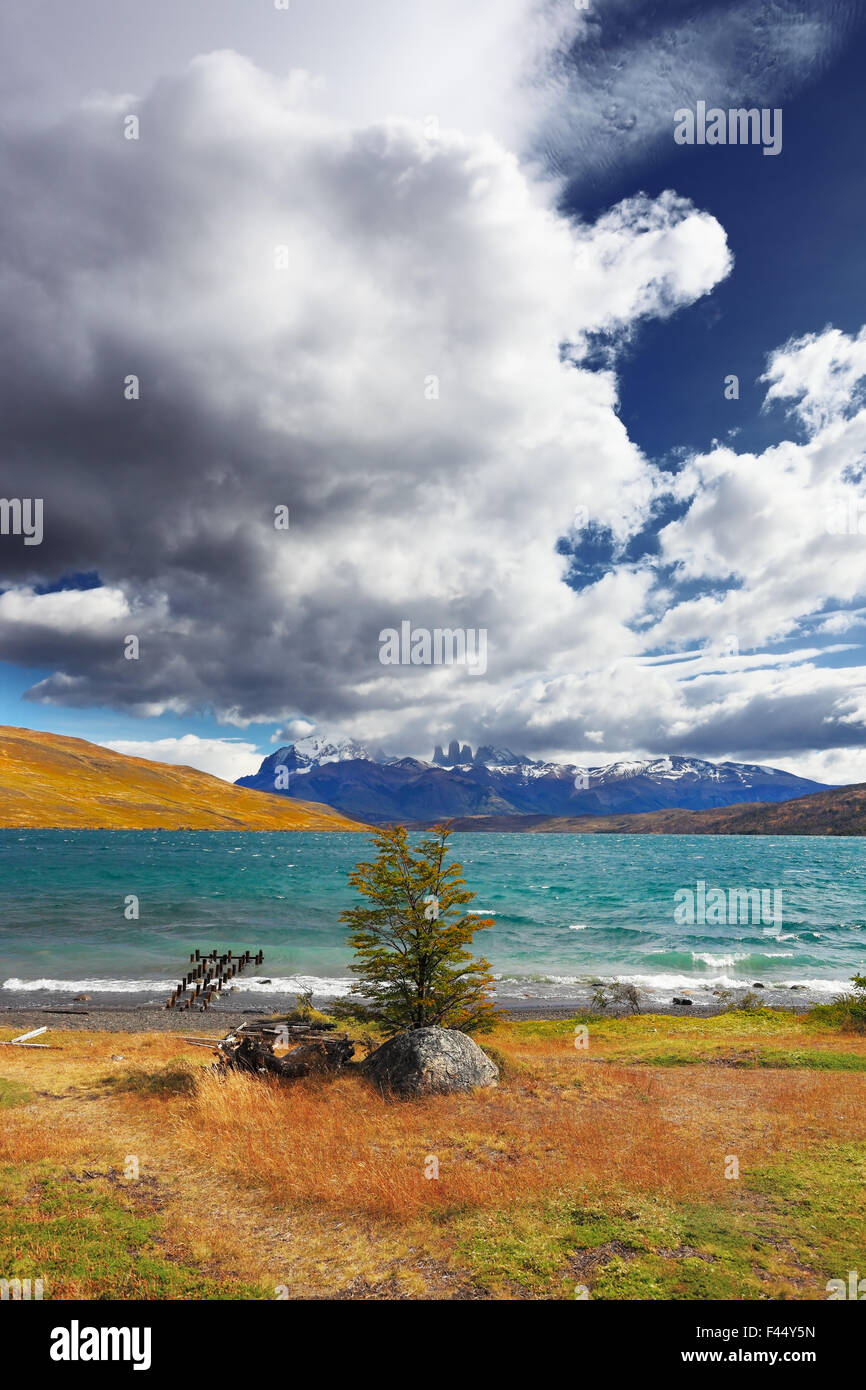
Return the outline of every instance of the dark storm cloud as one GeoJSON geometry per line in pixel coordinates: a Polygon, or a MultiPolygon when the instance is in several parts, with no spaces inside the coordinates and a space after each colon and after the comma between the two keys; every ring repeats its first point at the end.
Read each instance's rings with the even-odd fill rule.
{"type": "Polygon", "coordinates": [[[0,349],[0,409],[5,425],[4,494],[45,499],[45,538],[37,548],[8,537],[0,548],[0,584],[21,589],[18,599],[0,599],[0,639],[6,659],[56,671],[31,692],[36,700],[145,709],[210,709],[235,722],[306,712],[324,720],[373,710],[407,716],[410,705],[454,698],[441,672],[385,671],[378,660],[378,633],[408,616],[414,624],[489,629],[505,685],[558,649],[568,602],[554,545],[574,506],[559,486],[564,473],[593,467],[594,479],[573,485],[622,528],[622,486],[632,480],[638,518],[651,492],[650,471],[622,434],[608,390],[560,360],[559,345],[597,327],[581,307],[587,299],[605,322],[672,308],[709,288],[728,265],[719,226],[676,200],[617,212],[601,262],[588,237],[550,215],[503,149],[451,135],[431,143],[420,130],[392,123],[355,132],[310,110],[303,76],[277,83],[234,54],[204,58],[139,101],[102,99],[51,128],[13,131],[2,148],[0,304],[6,329],[0,349]],[[105,592],[77,605],[49,604],[42,591],[66,572],[97,570],[105,592]],[[140,660],[126,665],[118,653],[129,632],[141,639],[140,660]],[[564,294],[562,277],[582,247],[581,279],[564,294]],[[274,531],[276,506],[290,507],[290,532],[274,531]],[[510,558],[516,539],[532,560],[521,573],[510,558]],[[610,309],[603,285],[616,278],[616,307],[610,309]],[[131,374],[139,379],[139,399],[123,395],[131,374]],[[137,140],[124,138],[130,115],[140,121],[137,140]]]}
{"type": "MultiPolygon", "coordinates": [[[[45,499],[44,543],[3,536],[0,550],[0,657],[53,673],[31,690],[31,700],[150,713],[212,710],[227,723],[304,717],[345,726],[396,751],[430,752],[434,738],[505,744],[530,753],[558,747],[718,753],[782,727],[777,745],[821,747],[860,736],[825,718],[851,690],[850,678],[823,673],[810,691],[765,699],[741,671],[723,692],[684,697],[675,672],[637,668],[654,592],[651,550],[629,551],[670,488],[629,440],[617,413],[615,377],[580,365],[598,330],[614,336],[648,314],[666,314],[708,292],[731,266],[722,228],[674,195],[627,201],[589,229],[562,219],[501,147],[390,122],[360,132],[320,118],[307,101],[303,78],[279,84],[233,54],[200,60],[138,101],[102,101],[49,129],[12,132],[2,144],[0,410],[5,432],[2,494],[45,499]],[[485,629],[491,662],[483,680],[454,669],[382,666],[377,636],[407,619],[416,627],[485,629]],[[580,504],[618,557],[579,594],[569,587],[558,545],[580,504]],[[103,587],[51,593],[61,575],[95,571],[103,587]],[[140,117],[140,140],[124,140],[124,118],[140,117]],[[290,530],[274,530],[276,506],[290,507],[290,530]],[[127,635],[140,638],[139,660],[123,658],[127,635]],[[140,378],[140,400],[123,398],[130,373],[140,378]]],[[[677,499],[682,554],[707,550],[697,519],[709,480],[677,499]]],[[[686,606],[675,642],[699,640],[686,606]]]]}

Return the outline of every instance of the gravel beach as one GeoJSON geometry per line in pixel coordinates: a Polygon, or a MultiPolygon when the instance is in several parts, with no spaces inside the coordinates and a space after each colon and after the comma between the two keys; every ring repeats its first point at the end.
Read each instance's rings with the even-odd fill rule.
{"type": "MultiPolygon", "coordinates": [[[[41,1026],[89,1031],[205,1033],[218,1035],[245,1017],[249,1018],[287,1012],[297,1006],[297,994],[254,996],[239,991],[237,995],[225,994],[210,1009],[167,1010],[163,1001],[126,995],[103,995],[82,1001],[59,993],[46,997],[24,996],[13,1005],[0,1008],[0,1027],[24,1031],[41,1026]]],[[[574,999],[552,1002],[501,997],[496,1001],[508,1017],[518,1020],[569,1018],[589,1008],[591,991],[575,992],[574,999]]],[[[657,999],[648,991],[641,991],[641,1012],[673,1016],[699,1015],[705,1017],[716,1015],[742,999],[749,990],[733,990],[728,1000],[721,1000],[709,992],[693,990],[691,1005],[675,1005],[668,999],[657,999]]],[[[803,1012],[817,1002],[826,1002],[826,997],[811,996],[807,990],[767,989],[751,991],[766,1006],[803,1012]]],[[[613,1005],[605,1011],[605,1016],[619,1016],[629,1010],[613,1005]]],[[[315,1005],[327,1011],[328,999],[316,998],[315,1005]]]]}

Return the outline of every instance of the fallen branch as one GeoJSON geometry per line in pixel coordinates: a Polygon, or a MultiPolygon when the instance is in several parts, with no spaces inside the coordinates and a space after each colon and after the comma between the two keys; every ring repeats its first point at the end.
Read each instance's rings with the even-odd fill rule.
{"type": "Polygon", "coordinates": [[[23,1034],[11,1040],[0,1042],[0,1045],[7,1046],[17,1046],[35,1048],[47,1050],[52,1050],[51,1045],[47,1044],[43,1044],[33,1043],[28,1040],[41,1035],[47,1031],[47,1026],[43,1026],[23,1034]]]}
{"type": "Polygon", "coordinates": [[[218,1069],[230,1068],[259,1073],[271,1073],[287,1079],[305,1076],[315,1072],[337,1072],[354,1056],[354,1042],[346,1033],[337,1034],[330,1032],[334,1025],[308,1024],[274,1025],[270,1019],[241,1024],[221,1040],[185,1035],[182,1040],[190,1045],[209,1047],[216,1055],[218,1069]],[[287,1046],[288,1051],[278,1056],[275,1050],[287,1046]]]}

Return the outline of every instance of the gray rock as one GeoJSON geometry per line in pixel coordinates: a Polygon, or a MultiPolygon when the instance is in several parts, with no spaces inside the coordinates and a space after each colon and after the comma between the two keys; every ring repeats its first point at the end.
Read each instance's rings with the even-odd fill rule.
{"type": "Polygon", "coordinates": [[[691,999],[687,998],[674,996],[672,999],[672,1004],[679,1006],[692,1006],[693,1002],[691,999]]]}
{"type": "Polygon", "coordinates": [[[384,1092],[403,1097],[471,1090],[477,1087],[498,1084],[498,1068],[469,1036],[457,1030],[431,1026],[407,1031],[396,1035],[373,1052],[361,1065],[361,1071],[384,1092]]]}

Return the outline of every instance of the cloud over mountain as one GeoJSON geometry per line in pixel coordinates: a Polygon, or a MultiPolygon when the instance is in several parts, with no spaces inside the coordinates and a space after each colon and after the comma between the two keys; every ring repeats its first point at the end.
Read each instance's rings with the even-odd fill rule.
{"type": "Polygon", "coordinates": [[[616,351],[645,319],[674,314],[713,290],[733,264],[721,225],[673,192],[627,199],[590,224],[557,212],[554,186],[535,181],[499,142],[395,119],[359,127],[321,114],[316,83],[302,73],[280,81],[231,51],[202,57],[140,98],[98,99],[50,127],[15,127],[3,140],[3,272],[0,406],[7,432],[5,493],[45,498],[45,542],[35,547],[8,536],[0,549],[0,657],[52,672],[29,692],[37,702],[185,715],[212,708],[225,725],[338,726],[372,741],[415,752],[454,736],[540,751],[677,752],[760,757],[863,743],[863,677],[858,668],[826,669],[817,632],[843,634],[857,619],[863,538],[822,527],[819,501],[830,491],[856,495],[866,419],[856,407],[860,340],[818,334],[783,347],[768,363],[769,400],[800,401],[797,437],[756,457],[720,446],[664,472],[641,454],[618,417],[616,351]],[[487,629],[488,671],[470,679],[463,667],[382,666],[377,635],[407,619],[416,627],[487,629]],[[578,545],[587,524],[611,545],[607,570],[579,593],[569,586],[562,537],[578,545]],[[625,548],[665,509],[657,557],[629,561],[625,548]],[[80,571],[98,571],[101,588],[45,590],[80,571]],[[139,637],[139,659],[123,658],[127,635],[139,637]],[[126,116],[139,118],[139,140],[124,139],[126,116]],[[289,508],[289,529],[274,529],[277,507],[289,508]],[[124,382],[138,377],[139,399],[125,399],[124,382]]]}
{"type": "MultiPolygon", "coordinates": [[[[461,700],[459,672],[387,672],[378,662],[377,633],[394,619],[490,629],[497,689],[585,643],[555,547],[579,500],[622,537],[648,515],[657,479],[617,419],[615,378],[579,366],[587,334],[626,330],[640,315],[666,314],[711,288],[730,265],[723,232],[713,219],[673,196],[631,199],[590,228],[561,218],[500,145],[398,122],[357,130],[316,114],[304,76],[280,83],[235,54],[204,57],[136,103],[100,101],[53,129],[16,134],[5,145],[3,235],[10,252],[0,289],[5,322],[2,410],[10,433],[7,490],[45,498],[45,542],[39,549],[3,546],[4,582],[18,590],[14,611],[0,614],[2,649],[23,663],[58,666],[32,697],[69,704],[107,703],[142,712],[213,705],[225,721],[345,715],[461,700]],[[67,597],[39,595],[36,583],[87,566],[117,597],[114,618],[96,590],[82,597],[95,613],[90,629],[65,642],[67,597]],[[126,633],[140,636],[140,661],[121,659],[126,633]],[[273,529],[278,505],[290,507],[290,530],[273,529]],[[124,116],[140,120],[140,139],[124,139],[124,116]],[[137,375],[141,399],[125,399],[124,381],[137,375]],[[438,377],[439,399],[426,399],[425,380],[438,377]]],[[[630,610],[637,579],[626,576],[610,599],[630,610]]]]}

